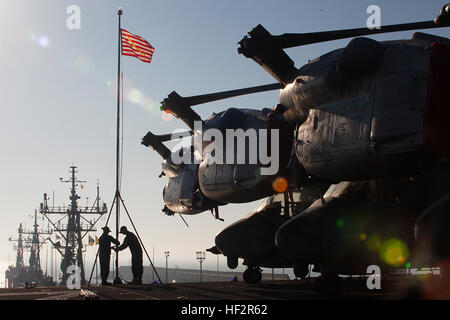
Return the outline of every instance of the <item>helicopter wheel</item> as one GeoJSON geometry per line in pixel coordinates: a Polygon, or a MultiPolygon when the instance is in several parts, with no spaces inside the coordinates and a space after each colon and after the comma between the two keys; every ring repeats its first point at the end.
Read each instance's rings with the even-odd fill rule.
{"type": "Polygon", "coordinates": [[[231,269],[233,269],[237,268],[238,264],[238,259],[239,258],[230,256],[228,257],[227,258],[227,266],[231,269]]]}
{"type": "Polygon", "coordinates": [[[316,291],[319,295],[326,296],[339,296],[343,295],[344,291],[344,285],[341,279],[337,274],[333,273],[328,273],[320,276],[316,281],[314,285],[316,291]]]}
{"type": "Polygon", "coordinates": [[[294,263],[293,268],[294,275],[298,278],[306,278],[309,272],[309,266],[308,264],[300,263],[294,263]]]}
{"type": "Polygon", "coordinates": [[[262,278],[262,276],[261,269],[258,267],[251,266],[243,273],[243,277],[245,282],[251,284],[255,284],[260,282],[262,278]]]}

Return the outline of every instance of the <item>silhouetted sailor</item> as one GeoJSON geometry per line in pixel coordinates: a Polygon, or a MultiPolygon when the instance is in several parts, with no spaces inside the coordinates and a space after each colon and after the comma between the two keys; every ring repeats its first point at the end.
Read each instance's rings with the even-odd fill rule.
{"type": "Polygon", "coordinates": [[[142,284],[143,266],[143,262],[142,249],[138,239],[135,234],[127,230],[126,226],[121,226],[120,233],[124,234],[125,238],[121,246],[120,245],[116,250],[121,251],[129,247],[132,257],[132,267],[133,279],[132,284],[142,284]]]}
{"type": "Polygon", "coordinates": [[[103,232],[99,239],[99,254],[101,273],[102,285],[111,285],[111,283],[108,283],[107,280],[109,273],[110,261],[111,247],[111,243],[115,244],[116,246],[120,246],[120,242],[108,234],[110,231],[109,227],[106,226],[102,228],[103,232]]]}

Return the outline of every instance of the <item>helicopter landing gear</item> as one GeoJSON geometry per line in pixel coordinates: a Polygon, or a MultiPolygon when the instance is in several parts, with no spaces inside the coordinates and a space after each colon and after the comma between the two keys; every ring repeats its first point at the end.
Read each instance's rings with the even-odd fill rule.
{"type": "Polygon", "coordinates": [[[318,278],[314,284],[315,289],[318,294],[324,296],[339,296],[343,295],[344,291],[344,284],[340,277],[335,273],[325,273],[318,278]]]}
{"type": "Polygon", "coordinates": [[[233,269],[237,268],[238,264],[238,259],[239,258],[230,256],[228,257],[227,258],[227,266],[231,269],[233,269]]]}
{"type": "Polygon", "coordinates": [[[249,266],[247,270],[243,273],[243,277],[245,282],[251,284],[255,284],[260,282],[262,278],[261,268],[253,266],[249,266]]]}
{"type": "Polygon", "coordinates": [[[306,278],[309,273],[309,266],[308,264],[300,263],[294,263],[293,268],[294,275],[298,278],[306,278]]]}

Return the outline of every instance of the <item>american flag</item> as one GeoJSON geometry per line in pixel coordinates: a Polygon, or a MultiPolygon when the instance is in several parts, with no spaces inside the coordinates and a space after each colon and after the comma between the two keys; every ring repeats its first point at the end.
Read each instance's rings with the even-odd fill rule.
{"type": "Polygon", "coordinates": [[[121,31],[122,37],[122,55],[126,55],[135,57],[139,59],[144,62],[150,63],[154,52],[154,48],[143,38],[135,35],[131,33],[126,30],[122,29],[121,31]]]}

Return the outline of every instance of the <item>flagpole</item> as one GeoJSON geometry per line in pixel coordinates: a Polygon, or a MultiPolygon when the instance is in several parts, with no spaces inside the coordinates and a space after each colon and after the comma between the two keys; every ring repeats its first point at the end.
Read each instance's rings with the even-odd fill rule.
{"type": "MultiPolygon", "coordinates": [[[[117,87],[117,123],[116,158],[116,195],[115,193],[116,201],[116,239],[120,238],[119,237],[119,227],[120,205],[118,201],[119,195],[120,195],[119,186],[120,148],[120,85],[120,74],[121,52],[121,16],[123,12],[121,7],[119,7],[118,12],[118,64],[117,87]]],[[[119,275],[119,255],[120,254],[116,253],[115,266],[116,276],[115,274],[114,284],[122,284],[119,275]]]]}
{"type": "MultiPolygon", "coordinates": [[[[120,6],[118,12],[118,62],[117,85],[117,122],[116,155],[116,189],[114,198],[106,224],[107,225],[114,206],[116,204],[116,239],[119,239],[120,205],[122,204],[133,227],[139,240],[140,244],[146,253],[155,273],[158,277],[160,283],[162,283],[150,257],[147,252],[128,211],[120,194],[120,124],[120,113],[121,65],[121,56],[123,51],[124,55],[131,55],[136,57],[145,62],[150,63],[154,48],[144,39],[141,41],[146,45],[137,44],[138,48],[139,46],[146,52],[144,53],[140,52],[140,55],[130,54],[130,50],[134,52],[128,44],[127,47],[123,46],[121,23],[121,16],[124,12],[120,6]]],[[[123,283],[119,275],[119,255],[117,250],[115,258],[112,262],[113,268],[113,274],[115,273],[113,284],[120,285],[123,283]]],[[[130,37],[138,39],[141,42],[140,37],[131,34],[130,37]]],[[[128,39],[130,43],[134,45],[132,40],[128,39]]],[[[91,278],[94,270],[92,267],[91,274],[91,278]]],[[[98,250],[96,256],[98,258],[98,250]]],[[[128,34],[124,34],[128,37],[128,34]]],[[[89,285],[91,280],[90,278],[89,285]]]]}

